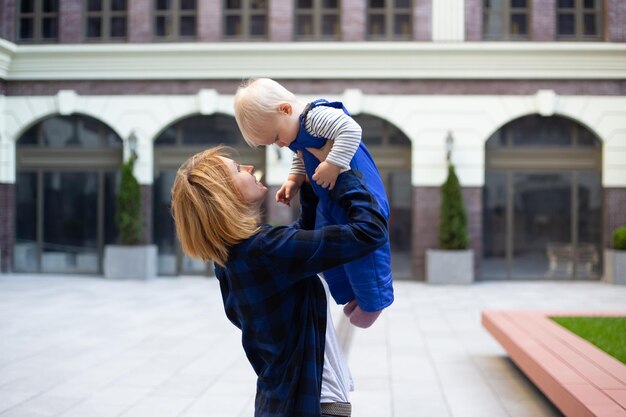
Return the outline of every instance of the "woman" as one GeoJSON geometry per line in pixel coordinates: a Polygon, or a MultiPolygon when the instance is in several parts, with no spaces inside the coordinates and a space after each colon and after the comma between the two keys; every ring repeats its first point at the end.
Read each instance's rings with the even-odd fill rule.
{"type": "MultiPolygon", "coordinates": [[[[172,212],[183,251],[189,256],[207,261],[214,261],[227,317],[242,331],[242,344],[248,359],[258,377],[254,416],[304,417],[326,415],[350,416],[347,394],[350,385],[349,372],[336,362],[342,362],[326,345],[327,333],[327,299],[324,287],[317,274],[369,254],[387,241],[387,224],[374,199],[365,189],[357,173],[349,171],[341,174],[330,195],[335,202],[345,208],[350,220],[348,224],[314,230],[317,199],[308,185],[301,189],[301,216],[293,225],[277,227],[258,224],[260,207],[268,191],[253,175],[253,167],[240,165],[226,156],[224,148],[218,147],[193,155],[178,171],[172,191],[172,212]]],[[[309,150],[322,161],[330,148],[330,142],[323,148],[309,150]]]]}

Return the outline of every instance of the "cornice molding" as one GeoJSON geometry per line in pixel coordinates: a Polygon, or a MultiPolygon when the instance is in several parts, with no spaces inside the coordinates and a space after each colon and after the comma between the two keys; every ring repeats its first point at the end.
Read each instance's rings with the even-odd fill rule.
{"type": "Polygon", "coordinates": [[[16,49],[16,45],[10,42],[0,38],[0,79],[6,79],[12,60],[14,54],[16,49]]]}
{"type": "Polygon", "coordinates": [[[303,43],[299,42],[233,43],[101,44],[19,45],[0,39],[0,78],[9,80],[136,80],[237,79],[264,76],[281,79],[515,79],[600,79],[607,80],[626,79],[626,43],[462,42],[453,43],[417,42],[367,42],[303,43]]]}

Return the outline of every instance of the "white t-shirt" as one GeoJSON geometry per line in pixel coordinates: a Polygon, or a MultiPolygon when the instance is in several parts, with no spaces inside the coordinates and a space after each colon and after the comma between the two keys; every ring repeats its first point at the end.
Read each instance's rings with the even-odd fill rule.
{"type": "Polygon", "coordinates": [[[341,402],[345,403],[349,402],[349,392],[353,391],[354,387],[352,377],[337,338],[331,315],[330,306],[330,296],[328,286],[324,279],[320,276],[323,285],[325,290],[327,301],[327,317],[326,336],[322,382],[321,393],[321,403],[341,402]]]}

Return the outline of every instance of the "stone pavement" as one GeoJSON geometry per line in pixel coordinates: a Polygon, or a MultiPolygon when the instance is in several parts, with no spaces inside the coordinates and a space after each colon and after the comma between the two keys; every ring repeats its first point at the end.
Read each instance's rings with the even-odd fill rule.
{"type": "MultiPolygon", "coordinates": [[[[252,416],[255,378],[241,348],[238,332],[225,318],[215,278],[161,278],[151,281],[108,281],[103,278],[0,274],[0,417],[227,417],[252,416]]],[[[396,284],[396,302],[368,330],[350,329],[340,317],[340,308],[332,304],[335,321],[349,347],[349,362],[356,385],[352,398],[355,417],[552,417],[561,415],[513,364],[502,349],[479,324],[481,309],[523,308],[601,310],[626,309],[626,288],[595,282],[482,282],[467,286],[436,286],[399,280],[396,284]]]]}

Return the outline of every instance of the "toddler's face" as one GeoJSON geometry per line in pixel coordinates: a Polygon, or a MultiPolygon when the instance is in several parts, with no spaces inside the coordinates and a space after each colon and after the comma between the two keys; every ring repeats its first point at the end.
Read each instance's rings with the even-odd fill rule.
{"type": "Polygon", "coordinates": [[[280,147],[284,147],[290,145],[296,138],[300,126],[299,117],[290,107],[288,111],[281,111],[270,121],[265,124],[265,126],[260,126],[260,134],[255,143],[258,145],[268,145],[275,144],[280,147]]]}

